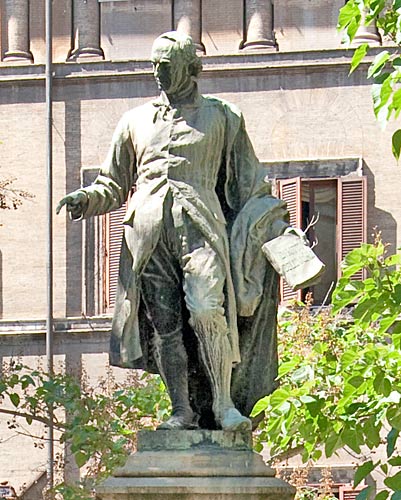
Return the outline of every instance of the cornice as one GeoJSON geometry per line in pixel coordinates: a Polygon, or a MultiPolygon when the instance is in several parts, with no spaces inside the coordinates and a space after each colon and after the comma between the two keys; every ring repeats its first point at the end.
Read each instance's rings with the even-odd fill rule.
{"type": "MultiPolygon", "coordinates": [[[[206,56],[202,57],[203,69],[201,78],[236,75],[245,73],[254,74],[271,74],[292,71],[302,71],[307,72],[322,69],[348,71],[353,53],[352,49],[348,49],[340,49],[282,52],[261,51],[257,52],[206,56]]],[[[55,83],[80,82],[87,80],[109,81],[114,80],[131,79],[154,80],[150,61],[142,59],[134,60],[104,61],[55,63],[53,66],[55,83]]],[[[17,84],[27,82],[45,81],[45,64],[26,64],[20,65],[0,63],[0,83],[10,83],[17,84]]],[[[389,47],[372,47],[368,55],[361,64],[361,69],[367,66],[378,53],[385,49],[392,51],[397,50],[393,46],[389,47]]]]}

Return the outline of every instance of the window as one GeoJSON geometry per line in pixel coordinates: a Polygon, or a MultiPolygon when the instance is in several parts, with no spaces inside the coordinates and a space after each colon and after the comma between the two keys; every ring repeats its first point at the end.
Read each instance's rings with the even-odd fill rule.
{"type": "MultiPolygon", "coordinates": [[[[341,262],[347,253],[366,241],[366,177],[355,175],[348,175],[343,177],[317,178],[304,178],[300,177],[277,180],[279,197],[286,201],[290,215],[290,222],[292,226],[308,230],[307,235],[311,243],[315,244],[314,251],[326,265],[326,271],[320,282],[311,289],[316,304],[327,303],[330,299],[331,293],[335,284],[341,273],[341,262]],[[310,227],[314,220],[318,221],[310,227]]],[[[282,282],[281,287],[282,300],[287,301],[294,298],[302,299],[306,291],[293,292],[286,284],[282,282]]],[[[362,271],[354,277],[362,280],[362,271]]]]}
{"type": "MultiPolygon", "coordinates": [[[[307,231],[308,239],[317,245],[313,249],[327,267],[320,283],[311,288],[315,304],[329,303],[332,290],[341,272],[340,265],[346,254],[366,240],[366,177],[355,174],[337,177],[299,177],[277,180],[278,196],[286,201],[290,214],[291,225],[305,230],[313,219],[317,217],[317,223],[307,231]]],[[[102,311],[108,313],[113,310],[117,291],[120,251],[123,234],[123,221],[126,209],[126,204],[119,209],[103,216],[103,232],[102,239],[104,247],[103,262],[101,266],[103,286],[102,311]]],[[[282,281],[281,288],[281,298],[285,302],[297,297],[300,301],[308,290],[294,292],[282,281]]],[[[362,271],[354,277],[362,279],[362,271]]]]}
{"type": "Polygon", "coordinates": [[[116,210],[108,213],[104,215],[103,230],[104,251],[103,274],[103,311],[106,313],[112,312],[115,302],[118,284],[119,266],[119,260],[122,241],[124,228],[123,227],[123,220],[126,212],[127,202],[123,206],[116,210]]]}

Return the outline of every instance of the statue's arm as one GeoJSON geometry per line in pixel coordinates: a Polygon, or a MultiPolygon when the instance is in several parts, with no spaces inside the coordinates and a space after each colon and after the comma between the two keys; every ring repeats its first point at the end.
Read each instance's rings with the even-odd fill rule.
{"type": "Polygon", "coordinates": [[[56,211],[58,214],[64,205],[68,211],[72,220],[77,220],[90,217],[94,215],[100,215],[118,208],[123,204],[132,188],[136,165],[134,148],[130,131],[128,113],[121,119],[113,135],[112,142],[107,156],[94,183],[89,186],[70,193],[61,200],[57,207],[56,211]]]}

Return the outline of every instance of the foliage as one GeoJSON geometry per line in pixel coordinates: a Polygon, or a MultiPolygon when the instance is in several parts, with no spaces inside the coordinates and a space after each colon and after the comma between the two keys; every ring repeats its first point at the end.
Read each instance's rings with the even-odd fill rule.
{"type": "MultiPolygon", "coordinates": [[[[271,450],[272,460],[281,460],[300,452],[305,462],[318,459],[324,453],[328,458],[344,446],[363,458],[355,474],[355,486],[360,485],[371,472],[380,470],[386,475],[385,484],[387,489],[377,495],[377,500],[397,500],[401,495],[401,453],[398,445],[401,426],[401,324],[399,318],[401,288],[400,255],[387,255],[387,249],[378,235],[373,245],[364,244],[346,257],[342,277],[333,293],[332,308],[314,312],[309,301],[304,306],[284,311],[280,319],[280,387],[271,395],[258,401],[253,411],[253,416],[265,411],[266,417],[259,428],[255,443],[257,451],[267,444],[271,450]],[[368,276],[362,281],[354,280],[354,274],[365,269],[368,276]],[[377,449],[385,447],[385,458],[378,458],[377,449]]],[[[19,432],[19,422],[49,424],[49,409],[53,406],[53,423],[61,444],[67,443],[77,463],[85,472],[83,483],[76,485],[57,483],[55,494],[65,500],[92,499],[91,490],[98,480],[109,474],[114,467],[122,463],[127,453],[134,449],[137,429],[145,427],[153,428],[169,411],[169,402],[160,378],[147,375],[129,380],[125,385],[117,384],[110,376],[94,389],[85,379],[78,381],[64,374],[56,374],[51,377],[39,370],[29,370],[17,362],[5,368],[0,379],[0,413],[10,415],[8,426],[19,432]]],[[[310,498],[313,492],[302,487],[302,498],[310,498]]],[[[366,499],[370,489],[364,488],[359,500],[366,499]]]]}
{"type": "MultiPolygon", "coordinates": [[[[340,9],[337,28],[345,33],[345,39],[349,44],[353,40],[359,27],[364,24],[368,25],[375,22],[385,38],[395,44],[395,48],[384,50],[375,56],[368,69],[367,77],[373,81],[372,92],[374,114],[383,128],[393,115],[397,119],[401,111],[401,57],[399,51],[401,44],[401,0],[350,0],[340,9]]],[[[355,50],[352,60],[350,74],[356,69],[369,51],[369,45],[365,43],[355,50]]],[[[394,156],[398,161],[401,151],[401,128],[392,135],[392,148],[394,156]]]]}
{"type": "Polygon", "coordinates": [[[296,490],[295,500],[335,500],[336,498],[333,492],[334,487],[334,483],[330,467],[326,467],[322,469],[321,476],[319,484],[308,485],[309,474],[312,468],[312,462],[309,463],[296,467],[292,470],[287,470],[278,468],[276,471],[276,475],[294,486],[296,490]]]}
{"type": "MultiPolygon", "coordinates": [[[[401,325],[399,319],[401,296],[401,272],[393,266],[400,263],[400,255],[387,256],[386,247],[378,236],[373,244],[364,244],[346,257],[342,277],[333,293],[331,311],[323,310],[316,314],[311,311],[311,304],[282,314],[280,332],[280,352],[281,362],[279,370],[280,387],[271,395],[259,401],[253,411],[254,416],[265,410],[266,417],[260,428],[256,444],[259,451],[265,443],[271,448],[272,459],[281,460],[301,452],[304,461],[317,460],[324,453],[328,458],[345,446],[364,460],[355,473],[355,486],[361,483],[373,470],[380,470],[386,475],[385,484],[388,490],[379,492],[377,499],[384,500],[388,497],[395,500],[401,496],[401,455],[397,448],[401,426],[401,325]],[[368,276],[362,281],[354,280],[352,275],[364,268],[368,276]],[[386,459],[374,458],[378,448],[386,446],[386,459]]],[[[366,487],[360,495],[360,499],[367,497],[369,492],[366,487]]]]}
{"type": "MultiPolygon", "coordinates": [[[[140,379],[134,376],[123,385],[117,384],[110,375],[95,388],[84,381],[79,381],[65,374],[56,374],[50,377],[41,370],[32,370],[18,363],[12,363],[4,369],[0,381],[0,413],[10,415],[8,426],[18,432],[20,428],[19,424],[22,420],[29,424],[36,422],[49,425],[51,414],[54,428],[60,444],[67,443],[78,467],[83,467],[85,472],[82,484],[76,485],[69,485],[62,482],[56,485],[55,492],[66,500],[91,498],[90,491],[96,482],[109,475],[114,468],[123,463],[128,453],[135,449],[137,431],[142,428],[154,428],[169,412],[169,400],[159,377],[144,374],[140,379]]],[[[41,446],[45,436],[35,436],[35,446],[41,446]]]]}

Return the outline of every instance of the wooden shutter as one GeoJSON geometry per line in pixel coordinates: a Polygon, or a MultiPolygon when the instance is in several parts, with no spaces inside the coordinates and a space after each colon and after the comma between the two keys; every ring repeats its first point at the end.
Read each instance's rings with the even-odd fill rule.
{"type": "MultiPolygon", "coordinates": [[[[295,178],[282,180],[278,180],[279,192],[279,197],[287,203],[287,208],[290,215],[290,225],[297,228],[302,228],[302,211],[301,188],[301,180],[300,176],[295,178]]],[[[292,291],[282,278],[280,281],[281,302],[287,302],[294,299],[301,300],[301,291],[292,291]]]]}
{"type": "MultiPolygon", "coordinates": [[[[367,241],[367,224],[366,220],[367,214],[367,186],[366,177],[344,177],[338,179],[338,205],[337,214],[338,218],[337,225],[337,240],[338,244],[337,251],[337,260],[338,278],[341,274],[341,263],[347,254],[352,250],[358,247],[363,243],[367,241]]],[[[364,271],[360,271],[353,276],[353,279],[364,279],[364,271]]]]}
{"type": "Polygon", "coordinates": [[[354,489],[353,487],[352,489],[352,485],[342,485],[340,486],[339,487],[339,500],[355,500],[358,495],[364,488],[359,487],[354,489]]]}
{"type": "Polygon", "coordinates": [[[114,307],[116,296],[118,282],[119,268],[119,261],[123,232],[123,220],[126,212],[127,204],[125,203],[122,207],[104,215],[104,239],[105,243],[104,266],[104,312],[111,312],[114,307]]]}

